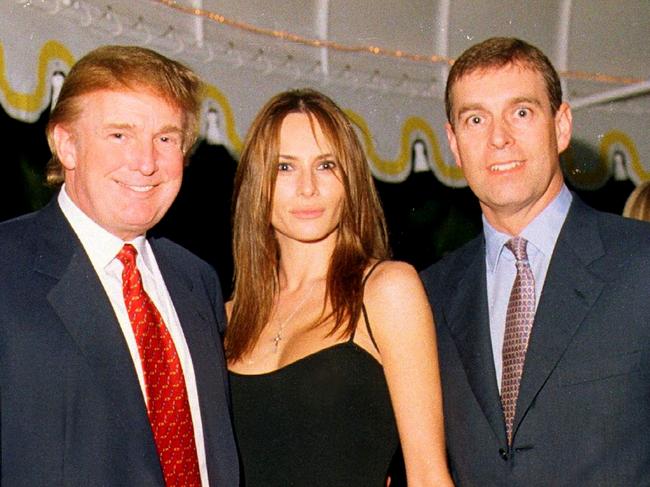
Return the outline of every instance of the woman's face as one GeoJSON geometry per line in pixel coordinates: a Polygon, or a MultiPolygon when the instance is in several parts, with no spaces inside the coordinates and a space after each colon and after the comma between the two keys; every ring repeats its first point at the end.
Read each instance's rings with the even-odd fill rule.
{"type": "Polygon", "coordinates": [[[328,238],[334,238],[339,224],[344,198],[344,187],[341,180],[341,169],[325,136],[315,118],[311,124],[309,116],[303,113],[290,113],[283,120],[280,131],[279,157],[277,163],[277,176],[272,206],[271,222],[280,243],[285,239],[306,242],[318,242],[328,238]]]}

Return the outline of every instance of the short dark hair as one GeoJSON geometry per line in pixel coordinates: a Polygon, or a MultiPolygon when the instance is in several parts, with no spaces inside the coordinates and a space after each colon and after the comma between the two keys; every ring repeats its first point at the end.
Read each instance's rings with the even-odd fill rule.
{"type": "Polygon", "coordinates": [[[53,187],[63,183],[63,168],[58,158],[52,136],[54,127],[59,124],[71,123],[78,117],[82,107],[78,102],[81,96],[100,90],[147,90],[159,96],[183,112],[183,150],[186,154],[197,139],[199,120],[201,83],[199,78],[191,69],[152,50],[137,46],[128,46],[110,45],[97,48],[84,56],[72,67],[64,82],[57,102],[49,118],[46,132],[52,156],[46,168],[47,183],[53,187]]]}
{"type": "Polygon", "coordinates": [[[452,90],[455,83],[463,77],[478,70],[483,70],[493,68],[500,68],[508,65],[515,64],[537,71],[543,76],[553,115],[557,112],[562,102],[562,90],[559,75],[546,55],[538,48],[522,40],[516,38],[494,37],[472,46],[465,51],[461,55],[454,63],[449,73],[445,91],[445,108],[448,121],[453,124],[452,90]]]}

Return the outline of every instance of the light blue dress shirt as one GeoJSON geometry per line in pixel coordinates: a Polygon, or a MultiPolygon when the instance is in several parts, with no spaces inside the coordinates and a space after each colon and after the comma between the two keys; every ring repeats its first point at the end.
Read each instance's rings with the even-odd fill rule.
{"type": "MultiPolygon", "coordinates": [[[[500,391],[502,370],[502,350],[505,328],[506,313],[512,287],[516,274],[515,257],[504,245],[512,236],[498,231],[483,217],[483,227],[486,245],[486,269],[487,291],[492,348],[498,385],[500,391]]],[[[572,195],[564,184],[559,194],[519,235],[528,241],[527,252],[530,265],[534,275],[535,283],[536,307],[539,300],[554,247],[571,205],[572,195]]]]}

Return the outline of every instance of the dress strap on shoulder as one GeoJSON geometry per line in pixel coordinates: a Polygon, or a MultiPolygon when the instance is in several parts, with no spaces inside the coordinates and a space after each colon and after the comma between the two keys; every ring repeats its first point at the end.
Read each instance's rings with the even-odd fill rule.
{"type": "Polygon", "coordinates": [[[382,260],[378,260],[370,269],[366,274],[363,279],[362,282],[362,288],[364,288],[367,281],[370,276],[379,265],[383,262],[385,262],[382,260]]]}
{"type": "Polygon", "coordinates": [[[373,345],[378,352],[379,352],[379,348],[376,342],[371,329],[365,305],[362,302],[362,312],[364,320],[365,325],[369,336],[373,345]]]}
{"type": "MultiPolygon", "coordinates": [[[[379,353],[379,349],[372,332],[369,321],[366,308],[364,303],[362,301],[362,313],[366,329],[373,345],[379,353]]],[[[361,287],[365,289],[365,285],[367,281],[370,276],[375,270],[383,261],[379,260],[373,265],[363,278],[361,287]]],[[[353,341],[355,333],[353,333],[351,337],[350,341],[353,341]]]]}

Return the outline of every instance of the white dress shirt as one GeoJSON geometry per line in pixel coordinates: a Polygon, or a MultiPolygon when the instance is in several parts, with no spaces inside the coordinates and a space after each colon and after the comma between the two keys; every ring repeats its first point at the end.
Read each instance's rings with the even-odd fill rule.
{"type": "MultiPolygon", "coordinates": [[[[110,301],[130,352],[143,395],[146,402],[146,394],[143,371],[135,337],[125,304],[122,288],[122,275],[123,265],[116,257],[122,247],[126,243],[103,228],[84,213],[68,196],[64,184],[58,196],[58,204],[80,241],[92,264],[110,301]]],[[[142,278],[144,289],[159,311],[174,343],[181,364],[186,385],[193,426],[202,485],[208,487],[208,477],[202,424],[195,375],[190,353],[177,315],[151,248],[144,235],[127,242],[134,246],[138,252],[136,264],[142,278]]]]}

